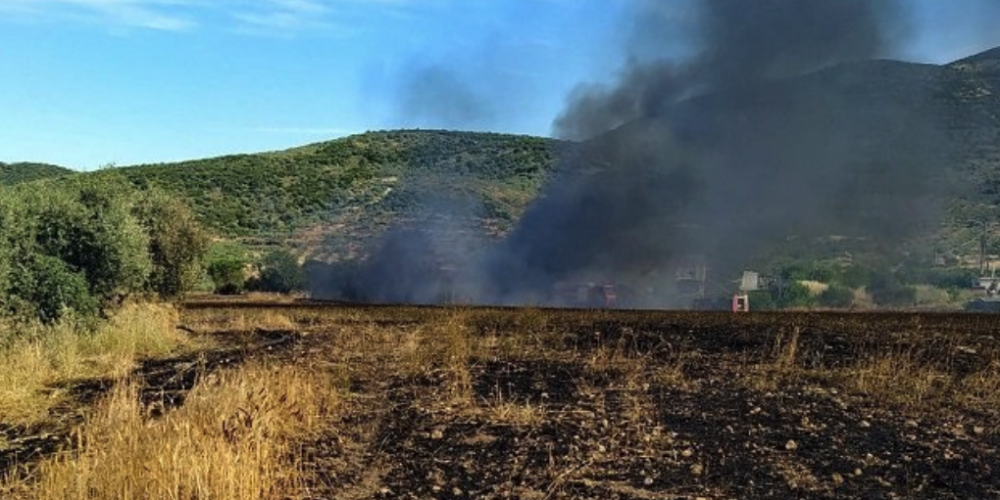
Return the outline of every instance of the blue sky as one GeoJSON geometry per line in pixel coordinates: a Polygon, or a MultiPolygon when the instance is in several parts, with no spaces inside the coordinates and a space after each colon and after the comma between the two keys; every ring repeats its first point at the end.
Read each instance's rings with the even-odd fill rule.
{"type": "MultiPolygon", "coordinates": [[[[280,149],[368,130],[408,127],[472,129],[547,135],[570,90],[581,82],[609,80],[621,64],[622,14],[632,0],[0,0],[0,161],[44,161],[86,170],[113,163],[120,165],[198,158],[230,153],[280,149]]],[[[1000,0],[911,0],[916,34],[901,56],[911,60],[942,62],[1000,43],[1000,0]]],[[[677,3],[682,24],[684,0],[663,0],[677,3]]]]}

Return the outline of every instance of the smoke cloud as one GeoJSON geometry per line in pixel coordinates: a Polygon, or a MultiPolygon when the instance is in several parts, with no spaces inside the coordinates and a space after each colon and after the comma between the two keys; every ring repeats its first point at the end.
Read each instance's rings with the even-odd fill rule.
{"type": "MultiPolygon", "coordinates": [[[[411,264],[432,253],[435,238],[390,233],[381,252],[368,261],[366,275],[390,288],[369,288],[377,301],[434,302],[458,289],[464,301],[498,304],[560,304],[553,291],[585,283],[616,283],[622,305],[660,307],[689,305],[691,297],[705,292],[691,282],[721,281],[724,288],[740,269],[796,239],[839,238],[902,241],[936,220],[941,190],[949,188],[941,172],[953,155],[938,118],[945,113],[927,81],[937,78],[940,67],[872,60],[897,53],[897,45],[907,33],[899,3],[891,0],[692,0],[689,26],[676,34],[676,2],[636,1],[633,36],[622,50],[622,68],[611,85],[582,84],[568,98],[567,107],[553,122],[554,135],[582,142],[564,156],[563,164],[511,234],[487,252],[459,252],[466,260],[443,278],[440,262],[413,269],[411,264]],[[677,36],[682,36],[684,58],[677,58],[677,36]]],[[[443,113],[455,120],[476,117],[477,101],[450,87],[447,73],[430,73],[419,77],[411,90],[416,103],[451,101],[443,108],[411,107],[414,115],[443,113]]]]}
{"type": "Polygon", "coordinates": [[[696,55],[688,60],[655,59],[651,61],[636,61],[636,53],[669,53],[668,41],[662,34],[676,28],[672,11],[678,8],[676,3],[647,0],[639,4],[634,23],[638,29],[623,52],[630,60],[615,84],[609,87],[581,86],[574,92],[566,109],[553,125],[556,136],[582,141],[635,119],[662,114],[665,107],[696,94],[736,89],[764,81],[790,77],[842,62],[869,59],[891,53],[894,43],[905,32],[899,7],[894,0],[873,2],[868,0],[700,0],[693,15],[697,27],[690,31],[688,44],[697,47],[696,55]]]}
{"type": "Polygon", "coordinates": [[[457,72],[443,65],[430,65],[413,69],[407,73],[400,86],[396,112],[400,121],[426,127],[467,129],[484,126],[494,120],[496,114],[491,101],[487,99],[483,92],[457,72]]]}
{"type": "MultiPolygon", "coordinates": [[[[576,157],[566,162],[560,174],[489,263],[499,303],[529,303],[543,301],[555,283],[591,281],[629,283],[634,291],[654,292],[659,305],[681,305],[678,277],[703,263],[725,278],[770,249],[781,247],[788,237],[855,236],[903,237],[932,218],[936,170],[946,157],[930,96],[922,89],[902,86],[887,90],[869,85],[860,74],[824,68],[889,55],[905,31],[897,4],[891,1],[847,0],[703,0],[696,2],[689,44],[694,55],[679,61],[667,57],[640,59],[634,54],[651,53],[669,25],[671,3],[650,1],[640,4],[635,25],[642,30],[622,53],[626,63],[616,82],[609,86],[582,85],[570,97],[566,110],[553,123],[556,136],[588,141],[576,157]]],[[[888,68],[894,72],[909,71],[902,64],[888,68]]],[[[903,81],[906,74],[891,74],[888,78],[903,81]]],[[[676,52],[664,45],[662,54],[676,52]]]]}

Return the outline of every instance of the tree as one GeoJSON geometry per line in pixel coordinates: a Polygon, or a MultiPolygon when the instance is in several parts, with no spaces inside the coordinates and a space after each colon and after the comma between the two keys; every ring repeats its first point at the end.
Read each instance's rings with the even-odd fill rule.
{"type": "Polygon", "coordinates": [[[197,245],[202,236],[191,216],[164,196],[152,195],[145,197],[116,172],[102,172],[3,188],[0,202],[0,310],[33,316],[44,321],[55,321],[68,309],[87,315],[112,306],[129,296],[149,291],[155,281],[158,292],[182,289],[199,262],[194,257],[204,252],[197,245]]]}
{"type": "Polygon", "coordinates": [[[0,231],[0,312],[7,308],[9,297],[10,280],[13,268],[13,261],[14,257],[13,244],[18,238],[17,232],[20,227],[19,222],[20,218],[15,212],[12,197],[6,194],[0,197],[0,231]]]}
{"type": "Polygon", "coordinates": [[[84,273],[92,295],[103,304],[111,303],[143,289],[151,268],[151,262],[148,250],[149,237],[131,212],[135,198],[133,189],[120,176],[102,172],[91,176],[73,177],[49,190],[31,190],[27,196],[27,201],[35,212],[30,218],[36,251],[62,260],[71,268],[84,273]]]}
{"type": "Polygon", "coordinates": [[[262,291],[285,293],[303,290],[306,284],[305,272],[293,255],[284,249],[280,249],[267,253],[261,261],[261,274],[256,287],[262,291]]]}
{"type": "Polygon", "coordinates": [[[98,302],[90,293],[85,275],[73,269],[59,258],[39,254],[32,257],[27,267],[14,276],[13,292],[16,298],[14,307],[24,313],[35,316],[44,322],[49,323],[59,320],[69,310],[85,315],[93,314],[98,306],[98,302]]]}
{"type": "Polygon", "coordinates": [[[246,269],[249,263],[249,254],[245,247],[237,243],[228,242],[209,245],[208,258],[208,273],[213,282],[216,293],[229,295],[242,293],[246,286],[246,269]]]}
{"type": "Polygon", "coordinates": [[[194,289],[202,279],[203,265],[209,245],[208,237],[197,221],[194,214],[189,207],[177,199],[169,196],[160,191],[154,190],[144,193],[135,211],[149,238],[149,252],[151,259],[151,270],[147,283],[148,289],[164,298],[174,298],[194,289]]]}
{"type": "Polygon", "coordinates": [[[797,281],[793,281],[784,289],[781,298],[778,302],[779,308],[807,308],[813,306],[815,301],[808,287],[797,281]]]}
{"type": "Polygon", "coordinates": [[[849,307],[853,304],[854,296],[853,290],[843,285],[833,284],[819,296],[819,303],[825,307],[838,308],[845,308],[849,307]]]}

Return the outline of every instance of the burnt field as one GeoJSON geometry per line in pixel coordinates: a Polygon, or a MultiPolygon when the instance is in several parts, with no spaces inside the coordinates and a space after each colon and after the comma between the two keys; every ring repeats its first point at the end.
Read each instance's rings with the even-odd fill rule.
{"type": "MultiPolygon", "coordinates": [[[[317,427],[299,437],[294,451],[301,478],[290,498],[591,498],[595,499],[780,498],[1000,498],[1000,340],[994,316],[951,314],[847,314],[813,313],[750,314],[466,308],[363,307],[308,303],[205,302],[188,304],[180,316],[183,330],[223,341],[224,353],[157,361],[136,372],[144,380],[143,401],[164,411],[184,404],[184,393],[200,376],[251,360],[300,367],[317,378],[329,379],[341,403],[317,427]],[[168,409],[153,395],[170,394],[168,409]]],[[[93,399],[100,384],[82,388],[81,398],[93,399]]],[[[6,467],[27,463],[7,458],[6,467]]]]}

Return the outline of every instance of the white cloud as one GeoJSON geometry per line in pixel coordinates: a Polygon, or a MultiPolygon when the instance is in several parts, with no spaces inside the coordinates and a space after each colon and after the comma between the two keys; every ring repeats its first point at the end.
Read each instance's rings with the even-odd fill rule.
{"type": "Polygon", "coordinates": [[[129,0],[0,0],[0,13],[14,14],[8,18],[64,22],[81,21],[102,23],[116,27],[169,31],[181,31],[199,28],[214,28],[241,33],[266,34],[286,34],[307,31],[314,32],[344,31],[336,21],[338,9],[348,7],[356,8],[363,7],[396,11],[403,8],[422,7],[436,4],[435,0],[129,0]]]}
{"type": "Polygon", "coordinates": [[[192,2],[188,0],[0,0],[0,11],[17,13],[25,17],[39,17],[61,21],[70,20],[108,23],[113,25],[156,30],[178,31],[193,28],[198,22],[183,11],[192,2]]]}

